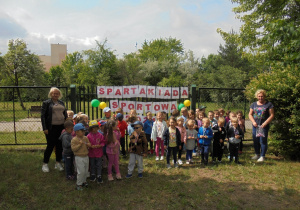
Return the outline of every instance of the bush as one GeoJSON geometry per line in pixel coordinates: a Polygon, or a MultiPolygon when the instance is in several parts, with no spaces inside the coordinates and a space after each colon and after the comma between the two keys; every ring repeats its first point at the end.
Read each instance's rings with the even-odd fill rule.
{"type": "Polygon", "coordinates": [[[300,160],[300,109],[299,111],[300,103],[300,72],[297,67],[284,67],[276,66],[270,72],[258,75],[257,78],[253,79],[246,88],[246,94],[249,99],[254,101],[254,95],[257,89],[265,89],[267,92],[267,97],[274,105],[275,117],[270,130],[270,145],[272,145],[276,151],[288,158],[295,160],[300,160]]]}

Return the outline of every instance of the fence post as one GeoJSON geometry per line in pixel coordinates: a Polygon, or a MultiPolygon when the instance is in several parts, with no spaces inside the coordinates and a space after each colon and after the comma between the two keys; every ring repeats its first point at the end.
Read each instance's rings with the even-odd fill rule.
{"type": "Polygon", "coordinates": [[[71,105],[71,111],[72,109],[74,113],[77,113],[76,108],[76,85],[72,84],[70,85],[71,93],[71,99],[70,97],[71,105]]]}
{"type": "Polygon", "coordinates": [[[197,85],[193,84],[191,86],[191,109],[195,111],[196,107],[196,98],[197,100],[196,86],[197,85]]]}

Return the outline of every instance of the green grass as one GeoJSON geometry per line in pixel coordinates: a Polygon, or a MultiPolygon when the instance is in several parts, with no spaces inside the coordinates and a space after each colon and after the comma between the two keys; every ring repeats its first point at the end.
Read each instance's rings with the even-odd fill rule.
{"type": "MultiPolygon", "coordinates": [[[[167,170],[165,161],[155,161],[153,155],[144,159],[144,179],[138,179],[136,168],[132,178],[119,181],[107,182],[107,169],[103,169],[104,184],[90,183],[90,187],[81,192],[75,191],[75,181],[66,181],[63,173],[53,170],[55,159],[53,154],[49,164],[51,173],[43,173],[41,170],[43,151],[37,150],[32,151],[22,150],[2,149],[0,156],[1,163],[0,172],[1,176],[0,191],[0,209],[52,209],[56,208],[63,209],[192,209],[284,209],[298,209],[300,204],[299,194],[300,190],[300,180],[299,176],[300,166],[299,162],[291,162],[268,155],[265,163],[259,164],[249,159],[253,152],[252,147],[246,146],[241,158],[242,165],[230,164],[224,159],[223,163],[218,165],[210,164],[206,167],[199,164],[199,159],[195,157],[196,165],[184,165],[180,168],[167,170]]],[[[128,163],[128,159],[121,159],[120,168],[122,176],[126,175],[128,163]]]]}
{"type": "Polygon", "coordinates": [[[0,144],[35,144],[46,143],[46,139],[44,133],[41,131],[35,132],[23,131],[19,131],[21,132],[16,132],[16,140],[13,132],[1,132],[1,135],[0,144]]]}

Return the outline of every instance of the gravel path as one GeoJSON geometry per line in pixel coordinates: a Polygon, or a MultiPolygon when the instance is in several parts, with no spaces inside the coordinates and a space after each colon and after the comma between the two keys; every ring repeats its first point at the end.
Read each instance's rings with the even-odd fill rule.
{"type": "MultiPolygon", "coordinates": [[[[24,118],[26,119],[19,120],[19,121],[15,123],[16,131],[42,131],[41,119],[39,118],[24,118]]],[[[14,122],[0,122],[0,132],[14,132],[14,122]]]]}

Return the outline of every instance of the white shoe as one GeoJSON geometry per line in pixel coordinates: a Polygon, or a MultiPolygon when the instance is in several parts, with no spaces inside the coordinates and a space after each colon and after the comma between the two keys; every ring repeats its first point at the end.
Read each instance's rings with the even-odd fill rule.
{"type": "Polygon", "coordinates": [[[179,165],[182,165],[183,163],[181,159],[179,159],[178,162],[179,165]]]}
{"type": "Polygon", "coordinates": [[[250,159],[254,160],[258,160],[260,158],[259,155],[258,156],[257,154],[250,159]]]}
{"type": "Polygon", "coordinates": [[[258,162],[264,162],[265,157],[264,159],[264,157],[260,157],[257,161],[258,162]]]}
{"type": "Polygon", "coordinates": [[[46,173],[47,172],[49,172],[49,169],[48,164],[43,164],[42,169],[42,171],[46,173]]]}
{"type": "Polygon", "coordinates": [[[164,156],[162,156],[161,155],[160,160],[164,160],[164,156]]]}
{"type": "Polygon", "coordinates": [[[155,160],[158,161],[159,159],[159,157],[157,155],[155,160]]]}
{"type": "Polygon", "coordinates": [[[63,171],[64,169],[60,163],[56,163],[55,165],[55,169],[58,169],[59,171],[63,171]]]}
{"type": "Polygon", "coordinates": [[[186,164],[190,164],[189,161],[186,161],[186,164]]]}

